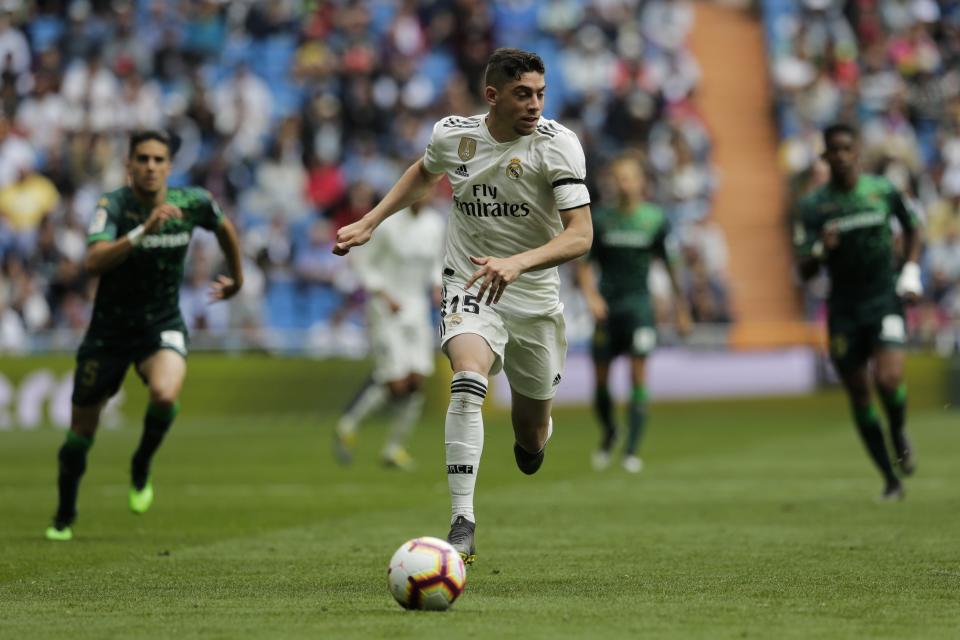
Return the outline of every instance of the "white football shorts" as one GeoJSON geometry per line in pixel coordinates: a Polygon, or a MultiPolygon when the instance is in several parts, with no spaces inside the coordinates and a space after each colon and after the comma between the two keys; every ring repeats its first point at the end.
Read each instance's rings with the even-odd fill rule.
{"type": "Polygon", "coordinates": [[[552,313],[534,316],[524,316],[498,310],[497,305],[486,305],[457,285],[448,281],[444,283],[440,325],[441,347],[446,353],[446,345],[452,337],[463,334],[475,334],[484,338],[496,356],[490,375],[494,375],[502,369],[514,391],[531,399],[546,400],[554,397],[565,364],[567,348],[562,305],[552,313]]]}
{"type": "Polygon", "coordinates": [[[375,304],[368,304],[368,321],[371,349],[374,361],[373,379],[380,384],[404,378],[413,372],[426,377],[433,374],[435,367],[435,333],[426,313],[422,319],[405,317],[401,314],[392,314],[383,306],[375,304]]]}

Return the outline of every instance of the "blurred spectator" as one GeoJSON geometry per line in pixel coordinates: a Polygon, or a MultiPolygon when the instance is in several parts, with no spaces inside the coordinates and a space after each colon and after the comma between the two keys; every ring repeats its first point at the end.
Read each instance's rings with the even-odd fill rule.
{"type": "MultiPolygon", "coordinates": [[[[709,133],[692,100],[700,83],[700,69],[687,43],[694,15],[690,1],[526,0],[522,2],[324,2],[316,3],[201,0],[194,2],[72,0],[64,3],[23,3],[17,13],[0,11],[0,186],[0,256],[3,266],[5,335],[16,336],[44,327],[80,331],[89,317],[94,281],[81,272],[86,228],[101,193],[124,185],[128,133],[134,128],[167,127],[180,141],[169,182],[198,184],[212,192],[241,231],[246,261],[257,264],[260,285],[248,274],[244,301],[212,309],[205,304],[205,285],[217,265],[207,264],[203,248],[189,253],[183,310],[195,327],[236,328],[257,345],[271,344],[259,324],[311,329],[311,343],[332,344],[323,326],[348,318],[359,300],[351,295],[350,272],[328,252],[332,232],[369,211],[425,147],[435,122],[445,114],[479,114],[487,108],[479,92],[487,60],[494,47],[526,42],[545,57],[548,86],[545,116],[558,117],[581,137],[594,190],[606,160],[627,146],[647,151],[656,180],[651,196],[667,209],[676,224],[676,243],[696,251],[710,286],[723,290],[726,248],[709,215],[714,181],[709,133]]],[[[905,96],[901,112],[938,157],[949,158],[949,137],[928,136],[932,119],[951,119],[960,133],[960,105],[943,74],[950,56],[944,51],[933,81],[896,89],[905,96]]],[[[829,56],[846,64],[851,49],[841,13],[823,12],[820,23],[796,34],[797,54],[812,68],[829,56]]],[[[936,30],[903,27],[895,48],[901,66],[924,54],[936,30]]],[[[896,73],[885,42],[878,45],[878,73],[896,73]]],[[[844,74],[831,70],[826,92],[848,90],[844,74]]],[[[348,322],[336,327],[337,335],[364,335],[348,322]]],[[[809,163],[809,149],[801,141],[791,155],[809,163]]],[[[443,183],[435,196],[449,207],[449,184],[443,183]]],[[[887,114],[890,106],[880,96],[875,113],[887,114]]],[[[815,74],[792,90],[804,92],[815,74]]],[[[704,318],[722,318],[725,314],[703,311],[704,318]]]]}
{"type": "MultiPolygon", "coordinates": [[[[929,299],[910,317],[913,334],[927,340],[944,330],[950,349],[959,348],[951,327],[960,317],[956,282],[960,275],[960,230],[956,211],[960,198],[960,148],[958,110],[960,106],[960,73],[957,66],[960,40],[955,2],[932,0],[852,0],[836,3],[829,0],[804,0],[804,8],[783,21],[787,28],[775,27],[773,71],[778,87],[777,101],[784,163],[794,200],[825,180],[816,164],[821,145],[819,130],[831,120],[845,120],[860,126],[862,137],[862,160],[865,170],[887,177],[928,221],[926,254],[922,265],[929,299]]],[[[824,287],[818,281],[807,289],[807,306],[814,318],[822,315],[824,287]]]]}
{"type": "Polygon", "coordinates": [[[252,159],[262,152],[263,146],[269,130],[273,99],[266,83],[251,72],[245,62],[236,66],[232,75],[215,89],[213,96],[212,107],[218,132],[228,140],[228,154],[243,159],[252,159]]]}

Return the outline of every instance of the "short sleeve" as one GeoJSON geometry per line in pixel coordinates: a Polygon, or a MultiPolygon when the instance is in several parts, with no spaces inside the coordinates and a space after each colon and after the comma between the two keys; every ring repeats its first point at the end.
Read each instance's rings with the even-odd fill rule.
{"type": "Polygon", "coordinates": [[[914,209],[901,194],[892,184],[888,184],[887,200],[890,211],[897,219],[903,229],[914,229],[921,226],[920,218],[914,209]]]}
{"type": "Polygon", "coordinates": [[[802,258],[810,257],[814,245],[819,238],[821,231],[813,207],[809,201],[803,200],[797,206],[794,215],[793,243],[796,254],[802,258]]]}
{"type": "Polygon", "coordinates": [[[434,128],[424,154],[422,162],[425,169],[432,174],[439,174],[446,173],[447,167],[444,158],[442,127],[442,120],[435,124],[434,128]]]}
{"type": "Polygon", "coordinates": [[[655,254],[666,260],[667,260],[674,249],[668,243],[672,229],[668,219],[661,211],[661,224],[653,241],[652,247],[655,254]]]}
{"type": "Polygon", "coordinates": [[[119,217],[119,210],[115,202],[105,195],[99,199],[94,214],[88,227],[87,236],[87,245],[102,241],[112,241],[117,239],[117,221],[119,217]]]}
{"type": "Polygon", "coordinates": [[[544,156],[546,177],[552,186],[557,207],[561,211],[577,208],[590,204],[590,196],[585,184],[586,171],[584,154],[578,138],[571,132],[563,131],[551,139],[544,156]]]}
{"type": "Polygon", "coordinates": [[[197,208],[197,215],[196,224],[205,229],[212,231],[216,231],[223,222],[224,215],[219,205],[211,193],[205,190],[200,190],[199,206],[197,208]]]}

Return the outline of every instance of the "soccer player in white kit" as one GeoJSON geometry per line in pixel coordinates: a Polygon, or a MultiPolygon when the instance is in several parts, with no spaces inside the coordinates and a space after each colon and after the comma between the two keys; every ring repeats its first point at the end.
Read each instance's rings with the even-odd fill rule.
{"type": "Polygon", "coordinates": [[[418,202],[387,219],[368,244],[354,253],[353,265],[368,296],[367,316],[371,350],[375,365],[370,380],[362,387],[336,425],[335,442],[337,458],[345,464],[352,462],[358,427],[365,418],[388,403],[391,423],[389,435],[381,455],[383,463],[391,467],[411,469],[413,461],[405,446],[411,431],[421,416],[424,399],[421,389],[424,379],[434,373],[435,335],[431,319],[431,291],[439,295],[445,221],[436,211],[418,202]]]}
{"type": "Polygon", "coordinates": [[[436,124],[424,157],[411,166],[378,205],[357,222],[339,229],[334,252],[341,255],[368,241],[376,227],[390,215],[423,197],[446,174],[454,190],[454,206],[447,226],[441,311],[441,344],[454,372],[445,427],[445,451],[453,517],[448,539],[468,564],[476,558],[473,498],[483,441],[482,407],[489,377],[503,369],[511,386],[515,457],[520,470],[529,475],[539,470],[552,429],[551,404],[566,358],[566,341],[557,267],[588,252],[593,239],[583,151],[575,134],[557,123],[541,117],[545,90],[543,61],[535,54],[515,49],[498,49],[491,55],[486,69],[484,95],[490,111],[473,117],[447,117],[436,124]]]}

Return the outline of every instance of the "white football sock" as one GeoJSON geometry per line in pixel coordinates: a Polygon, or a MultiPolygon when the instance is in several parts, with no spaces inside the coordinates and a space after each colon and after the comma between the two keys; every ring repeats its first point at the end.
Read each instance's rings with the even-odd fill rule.
{"type": "Polygon", "coordinates": [[[451,495],[452,521],[461,515],[475,523],[473,500],[477,474],[483,446],[484,432],[481,410],[487,390],[487,378],[477,373],[465,371],[455,373],[451,385],[451,396],[445,423],[445,447],[449,489],[451,495]]]}
{"type": "Polygon", "coordinates": [[[336,431],[341,435],[347,435],[355,433],[360,423],[373,413],[383,407],[388,397],[388,393],[385,385],[370,380],[359,392],[338,422],[336,431]]]}
{"type": "Polygon", "coordinates": [[[389,434],[385,450],[387,452],[405,447],[410,434],[414,426],[421,416],[424,403],[424,393],[417,391],[398,399],[394,400],[390,403],[390,409],[393,417],[391,422],[389,434]]]}

